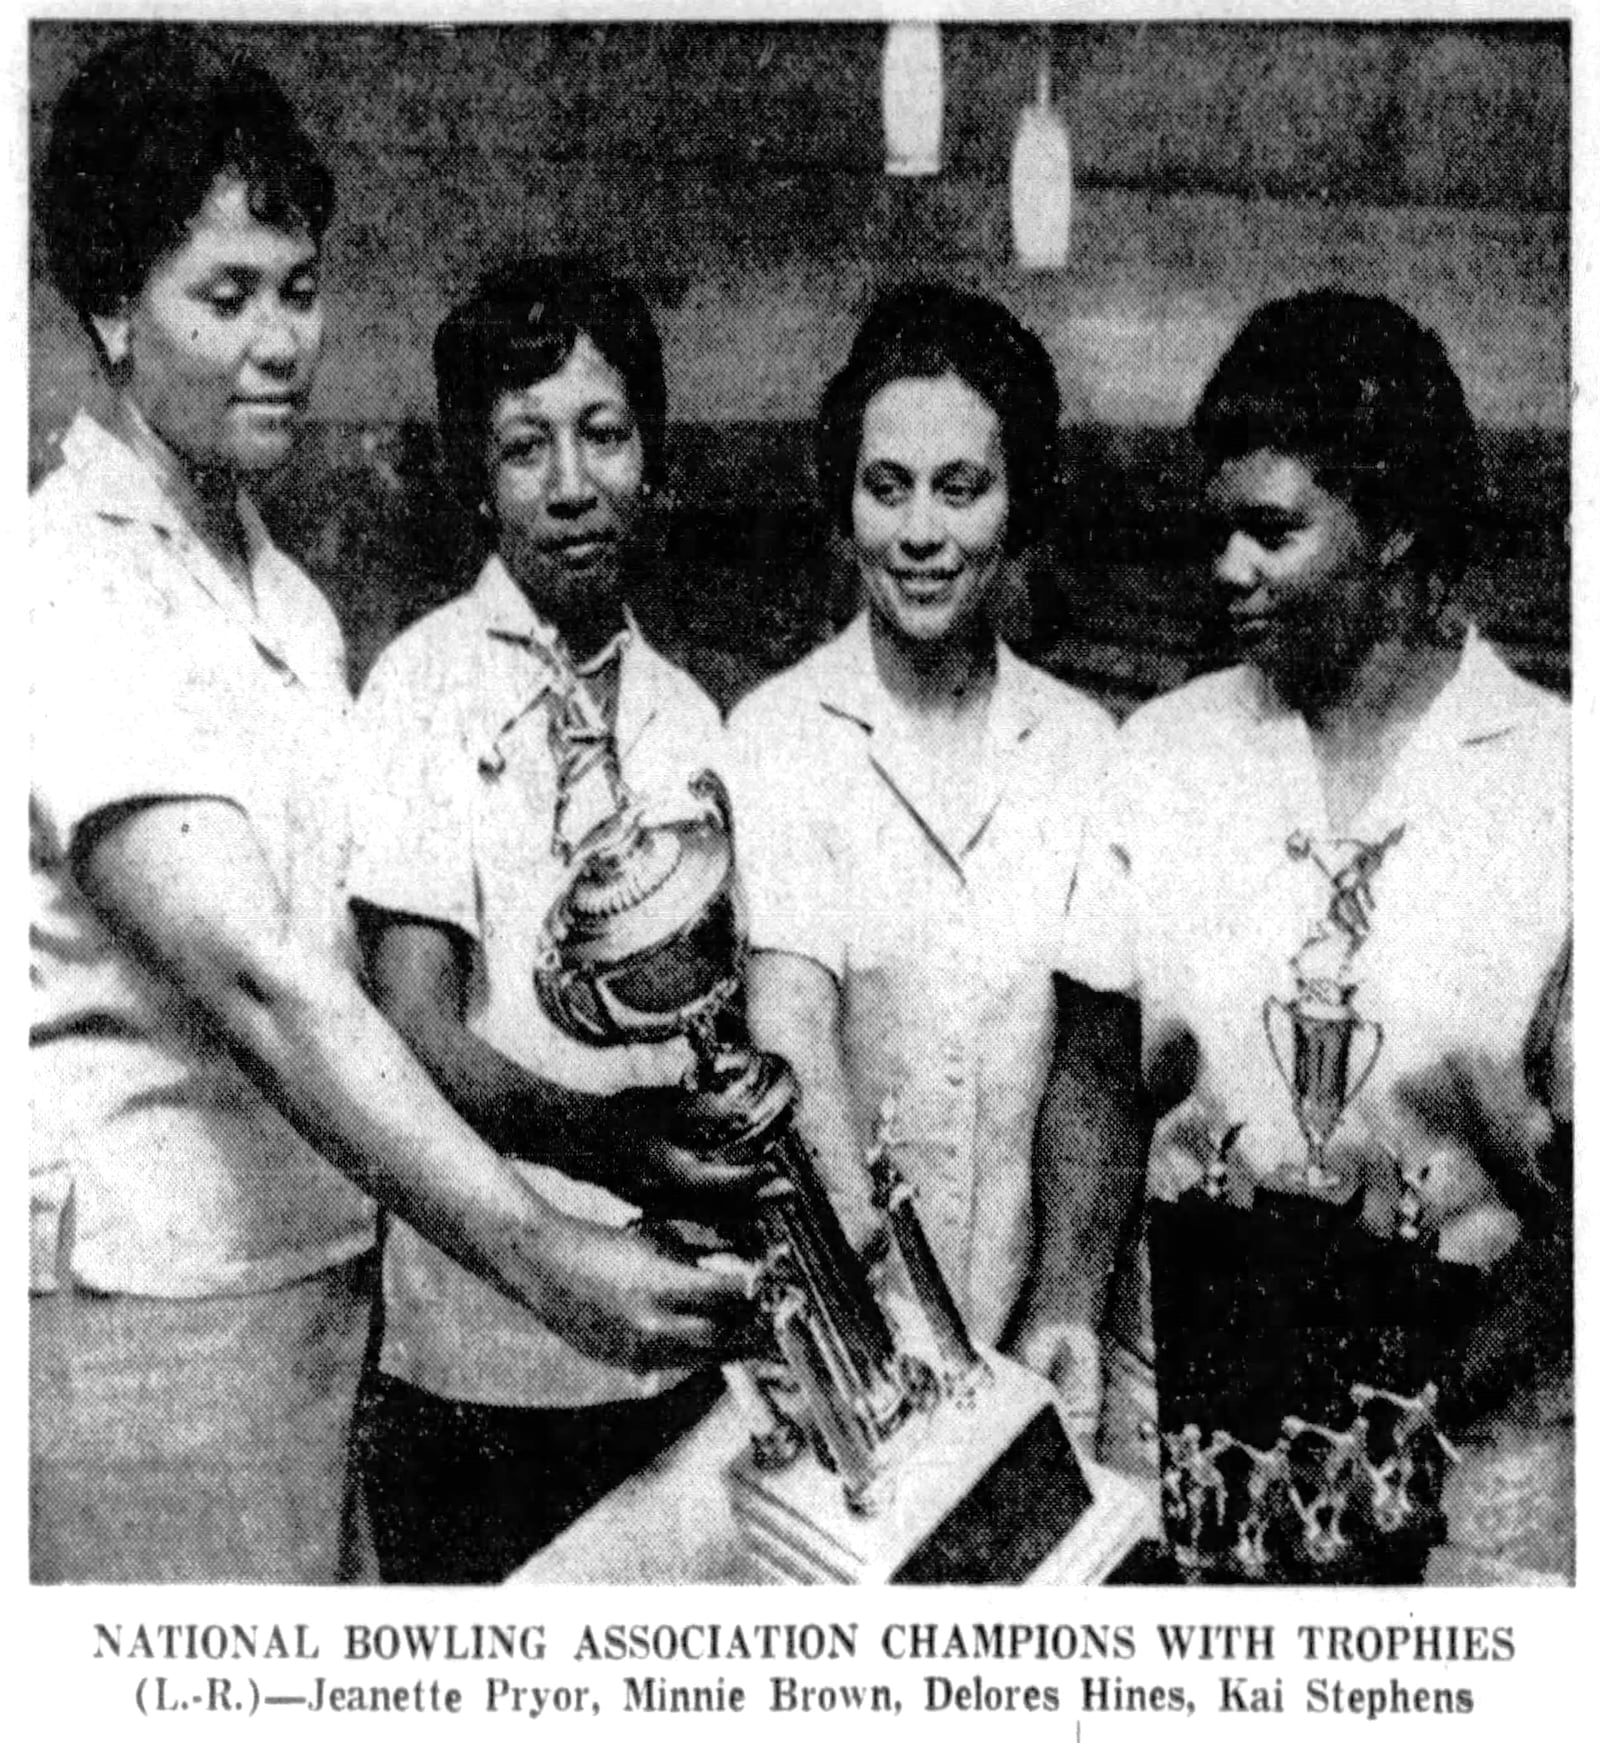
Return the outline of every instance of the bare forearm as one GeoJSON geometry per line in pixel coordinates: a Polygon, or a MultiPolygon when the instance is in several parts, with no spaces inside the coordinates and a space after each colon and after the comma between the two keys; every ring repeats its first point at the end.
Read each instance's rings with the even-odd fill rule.
{"type": "Polygon", "coordinates": [[[1522,1241],[1494,1270],[1489,1304],[1460,1345],[1460,1357],[1444,1390],[1440,1409],[1452,1425],[1462,1428],[1527,1385],[1532,1377],[1570,1351],[1573,1329],[1573,1248],[1566,1233],[1544,1229],[1534,1239],[1522,1241]]]}
{"type": "Polygon", "coordinates": [[[877,1224],[870,1200],[870,1187],[838,1033],[838,994],[833,982],[820,967],[797,958],[757,953],[750,969],[749,1022],[755,1044],[787,1059],[801,1088],[795,1126],[815,1155],[821,1175],[847,1236],[859,1246],[877,1224]]]}
{"type": "Polygon", "coordinates": [[[744,1279],[705,1273],[661,1252],[635,1231],[596,1226],[563,1215],[538,1196],[460,1120],[401,1040],[349,979],[318,979],[313,963],[309,977],[265,992],[253,988],[231,1014],[235,1040],[293,1122],[333,1162],[450,1256],[517,1302],[568,1341],[599,1360],[644,1371],[748,1354],[748,1297],[744,1279]]]}
{"type": "Polygon", "coordinates": [[[1148,1137],[1139,1096],[1137,1011],[1128,1001],[1081,993],[1063,1002],[1061,1022],[1071,1028],[1061,1036],[1040,1111],[1036,1135],[1037,1262],[1026,1317],[1034,1323],[1055,1319],[1098,1327],[1103,1316],[1109,1283],[1123,1239],[1140,1198],[1148,1137]]]}
{"type": "Polygon", "coordinates": [[[851,1098],[837,1045],[818,1044],[793,1059],[801,1090],[796,1126],[816,1157],[819,1171],[848,1239],[859,1248],[876,1226],[878,1218],[871,1205],[871,1190],[851,1098]]]}
{"type": "Polygon", "coordinates": [[[385,1011],[457,1113],[497,1151],[539,1160],[575,1177],[600,1180],[609,1170],[608,1158],[616,1140],[607,1098],[564,1088],[521,1067],[458,1020],[418,1004],[391,1003],[379,997],[385,1011]]]}
{"type": "Polygon", "coordinates": [[[286,945],[267,974],[242,975],[207,1001],[243,1063],[307,1140],[367,1192],[467,1268],[543,1317],[547,1246],[560,1237],[562,1219],[460,1119],[352,978],[316,957],[286,945]]]}

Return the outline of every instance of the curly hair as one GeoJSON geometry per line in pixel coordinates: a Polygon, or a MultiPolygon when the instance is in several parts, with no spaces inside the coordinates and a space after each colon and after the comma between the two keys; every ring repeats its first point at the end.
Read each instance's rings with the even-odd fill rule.
{"type": "Polygon", "coordinates": [[[840,527],[849,534],[856,465],[866,407],[880,390],[897,380],[956,376],[987,402],[999,421],[1010,499],[1006,538],[1009,552],[1028,547],[1055,515],[1060,481],[1060,396],[1051,359],[1040,339],[994,299],[942,283],[916,281],[900,285],[877,298],[865,317],[843,368],[828,384],[821,399],[815,434],[815,458],[824,499],[840,527]]]}
{"type": "Polygon", "coordinates": [[[1428,573],[1455,574],[1467,560],[1482,511],[1483,477],[1478,437],[1463,389],[1439,337],[1390,300],[1326,287],[1268,303],[1252,314],[1217,365],[1194,412],[1192,430],[1209,474],[1244,454],[1270,449],[1302,461],[1322,488],[1344,499],[1369,528],[1411,530],[1414,560],[1428,573]]]}
{"type": "Polygon", "coordinates": [[[665,470],[666,385],[660,340],[646,302],[636,288],[584,256],[538,256],[505,262],[487,272],[467,299],[450,312],[437,330],[433,350],[443,455],[451,479],[464,502],[475,503],[485,492],[485,452],[491,414],[498,396],[546,380],[562,367],[583,335],[621,377],[640,432],[646,483],[658,485],[665,470]]]}
{"type": "Polygon", "coordinates": [[[319,244],[334,211],[333,179],[279,85],[258,63],[196,28],[151,27],[119,33],[77,70],[56,104],[39,186],[40,223],[52,278],[98,345],[91,319],[116,312],[138,294],[155,263],[181,243],[220,176],[236,175],[248,190],[249,210],[260,222],[288,231],[304,230],[319,244]]]}

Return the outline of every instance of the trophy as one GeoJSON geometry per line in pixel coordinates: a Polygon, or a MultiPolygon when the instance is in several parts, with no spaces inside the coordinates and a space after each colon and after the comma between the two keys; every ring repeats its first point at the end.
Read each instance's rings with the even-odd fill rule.
{"type": "Polygon", "coordinates": [[[871,1265],[849,1244],[794,1118],[799,1088],[787,1062],[750,1044],[739,1003],[745,950],[726,791],[709,773],[695,779],[691,815],[652,823],[623,780],[600,713],[557,647],[551,655],[558,770],[607,792],[604,806],[564,805],[565,816],[597,810],[601,820],[567,848],[571,869],[546,921],[535,985],[543,1009],[563,1032],[598,1047],[685,1037],[694,1055],[664,1141],[681,1152],[747,1171],[751,1189],[743,1213],[718,1212],[718,1233],[755,1268],[755,1302],[769,1345],[767,1355],[725,1372],[752,1436],[726,1474],[733,1512],[757,1571],[770,1580],[805,1583],[1095,1581],[1151,1531],[1147,1505],[1131,1483],[1080,1463],[1047,1382],[970,1340],[916,1214],[912,1192],[894,1159],[899,1139],[895,1110],[886,1107],[866,1161],[881,1223],[880,1262],[871,1265]]]}
{"type": "Polygon", "coordinates": [[[1162,1508],[1169,1550],[1179,1576],[1189,1581],[1405,1583],[1419,1579],[1429,1551],[1444,1540],[1443,1478],[1457,1454],[1437,1422],[1437,1380],[1451,1359],[1443,1328],[1472,1321],[1481,1284],[1475,1270],[1441,1263],[1421,1224],[1419,1186],[1393,1151],[1386,1154],[1397,1211],[1392,1235],[1378,1234],[1363,1219],[1365,1180],[1330,1168],[1327,1148],[1346,1111],[1373,1071],[1383,1040],[1382,1027],[1358,1014],[1354,964],[1373,926],[1373,875],[1403,834],[1403,825],[1376,844],[1359,843],[1335,871],[1304,837],[1290,837],[1291,858],[1314,858],[1333,886],[1328,906],[1291,962],[1295,996],[1265,1000],[1262,1025],[1305,1141],[1305,1162],[1258,1180],[1235,1154],[1238,1126],[1219,1137],[1196,1185],[1150,1208],[1152,1315],[1156,1335],[1162,1508]]]}
{"type": "Polygon", "coordinates": [[[1346,1109],[1372,1074],[1382,1045],[1382,1025],[1361,1018],[1354,1009],[1353,959],[1370,934],[1373,908],[1372,881],[1388,852],[1403,838],[1404,824],[1375,844],[1357,843],[1343,868],[1331,870],[1305,835],[1292,835],[1287,846],[1291,858],[1313,857],[1334,889],[1325,920],[1318,924],[1291,962],[1297,992],[1289,1002],[1270,995],[1263,1006],[1262,1019],[1273,1060],[1291,1096],[1295,1115],[1307,1145],[1306,1184],[1314,1191],[1330,1184],[1326,1163],[1327,1146],[1346,1109]],[[1359,1044],[1367,1050],[1359,1066],[1352,1062],[1359,1044]]]}

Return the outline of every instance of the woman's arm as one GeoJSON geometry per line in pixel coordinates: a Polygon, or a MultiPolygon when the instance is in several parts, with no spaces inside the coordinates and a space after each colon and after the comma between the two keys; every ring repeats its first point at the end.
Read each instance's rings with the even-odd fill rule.
{"type": "MultiPolygon", "coordinates": [[[[1452,1422],[1465,1423],[1506,1400],[1539,1364],[1561,1359],[1570,1350],[1573,1331],[1574,1246],[1570,1101],[1552,1095],[1553,1110],[1531,1099],[1521,1062],[1494,1062],[1481,1055],[1455,1053],[1396,1085],[1397,1098],[1429,1140],[1459,1145],[1518,1219],[1519,1237],[1492,1268],[1488,1306],[1463,1340],[1441,1406],[1452,1422]]],[[[1550,1082],[1571,1085],[1571,1053],[1551,1063],[1550,1082]]],[[[1570,1048],[1570,1010],[1561,1036],[1570,1048]]]]}
{"type": "Polygon", "coordinates": [[[97,814],[74,841],[74,863],[82,888],[108,926],[191,997],[247,1071],[294,1125],[330,1162],[463,1265],[524,1305],[574,1345],[605,1360],[643,1368],[725,1356],[736,1347],[749,1310],[740,1280],[674,1262],[633,1232],[599,1229],[554,1211],[461,1121],[340,962],[297,935],[246,816],[227,801],[161,800],[97,814]]]}
{"type": "Polygon", "coordinates": [[[364,908],[363,915],[370,978],[376,1003],[405,1039],[456,1111],[487,1141],[504,1153],[533,1157],[573,1174],[595,1179],[600,1162],[593,1151],[610,1141],[603,1097],[562,1088],[527,1071],[479,1037],[466,1024],[469,943],[445,924],[364,908]]]}
{"type": "Polygon", "coordinates": [[[1034,1146],[1036,1260],[1028,1291],[1007,1341],[1027,1363],[1089,1398],[1097,1395],[1098,1375],[1057,1373],[1056,1348],[1079,1359],[1079,1369],[1092,1360],[1119,1249],[1140,1197],[1149,1134],[1141,1102],[1139,1006],[1126,996],[1096,991],[1057,975],[1057,1027],[1054,1054],[1037,1121],[1034,1146]]]}
{"type": "Polygon", "coordinates": [[[848,1239],[859,1249],[879,1224],[872,1209],[870,1183],[845,1072],[840,1035],[839,986],[830,972],[811,959],[786,952],[757,950],[751,953],[747,978],[748,1022],[756,1046],[783,1056],[794,1070],[801,1091],[796,1120],[797,1129],[814,1151],[821,1175],[848,1239]]]}
{"type": "Polygon", "coordinates": [[[468,942],[450,927],[416,917],[393,915],[368,907],[365,911],[370,975],[378,1006],[399,1031],[455,1110],[497,1150],[549,1164],[572,1176],[593,1181],[646,1208],[669,1211],[691,1196],[702,1209],[719,1191],[747,1195],[750,1177],[654,1146],[652,1139],[670,1119],[681,1093],[676,1087],[629,1090],[607,1096],[567,1089],[524,1068],[474,1033],[467,1025],[468,942]]]}

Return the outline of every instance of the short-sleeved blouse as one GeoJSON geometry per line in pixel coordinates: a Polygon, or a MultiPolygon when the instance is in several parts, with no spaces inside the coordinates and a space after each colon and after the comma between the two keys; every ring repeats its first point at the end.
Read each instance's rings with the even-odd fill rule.
{"type": "Polygon", "coordinates": [[[278,1286],[354,1257],[374,1240],[372,1204],[303,1140],[206,1025],[191,1000],[102,926],[76,882],[71,857],[85,823],[125,805],[185,797],[221,800],[244,812],[284,897],[291,924],[319,947],[355,958],[342,879],[348,847],[348,699],[338,624],[314,585],[273,543],[243,497],[253,602],[223,574],[141,460],[86,415],[68,431],[61,464],[30,502],[31,714],[30,860],[32,881],[31,1169],[36,1288],[53,1287],[61,1216],[70,1203],[70,1276],[97,1290],[164,1296],[244,1293],[278,1286]]]}
{"type": "MultiPolygon", "coordinates": [[[[546,705],[549,668],[539,646],[554,638],[497,556],[489,558],[471,590],[422,619],[386,649],[363,688],[357,713],[374,778],[358,802],[352,894],[377,908],[449,925],[472,945],[466,1024],[504,1056],[562,1087],[598,1095],[679,1082],[692,1060],[684,1042],[597,1048],[561,1034],[539,1004],[533,984],[543,921],[569,873],[551,840],[559,784],[546,705]]],[[[569,1408],[652,1394],[682,1375],[638,1374],[591,1359],[400,1222],[386,1240],[383,1371],[440,1396],[506,1406],[569,1408]]],[[[692,679],[666,660],[630,625],[623,635],[617,709],[617,740],[623,778],[654,819],[695,814],[692,777],[721,761],[722,724],[716,707],[692,679]]],[[[562,1173],[560,1155],[540,1151],[533,1133],[520,1163],[534,1189],[568,1214],[620,1227],[637,1213],[600,1186],[562,1173]]]]}
{"type": "Polygon", "coordinates": [[[840,985],[845,1068],[861,1132],[870,1131],[886,1096],[895,1098],[902,1161],[940,1266],[976,1336],[999,1339],[1018,1303],[1034,1258],[1033,1191],[1034,1129],[1054,1045],[1061,935],[1088,807],[1115,729],[1099,706],[1000,647],[979,774],[969,791],[952,792],[876,674],[867,618],[863,616],[795,668],[769,681],[736,709],[729,724],[736,855],[748,903],[751,947],[805,956],[825,968],[840,985]]]}

